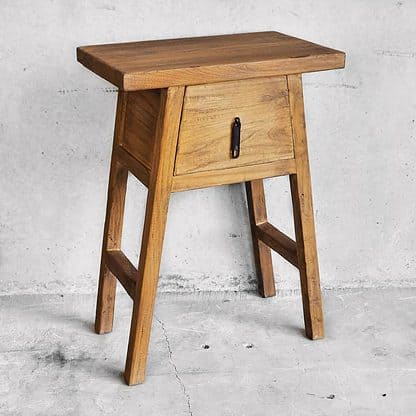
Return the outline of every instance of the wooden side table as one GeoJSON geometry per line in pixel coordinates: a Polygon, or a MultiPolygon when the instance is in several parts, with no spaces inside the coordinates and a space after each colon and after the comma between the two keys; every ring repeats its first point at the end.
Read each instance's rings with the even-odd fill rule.
{"type": "Polygon", "coordinates": [[[245,182],[260,295],[266,297],[276,295],[270,249],[274,250],[299,269],[300,274],[306,335],[311,339],[323,338],[324,331],[304,114],[301,73],[340,68],[344,67],[344,53],[276,32],[243,34],[79,47],[76,52],[78,61],[119,88],[99,283],[95,329],[100,334],[112,331],[116,282],[117,278],[134,301],[124,380],[130,385],[144,382],[147,355],[170,193],[218,185],[245,182]],[[148,192],[144,226],[139,263],[137,269],[124,255],[120,247],[127,176],[128,170],[147,187],[148,192]],[[267,222],[265,199],[262,178],[290,175],[296,242],[267,222]]]}

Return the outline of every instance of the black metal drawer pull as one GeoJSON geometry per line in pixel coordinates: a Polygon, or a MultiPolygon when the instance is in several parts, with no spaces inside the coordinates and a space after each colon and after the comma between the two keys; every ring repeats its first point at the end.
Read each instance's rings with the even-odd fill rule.
{"type": "Polygon", "coordinates": [[[234,158],[238,158],[240,153],[240,138],[241,122],[239,117],[236,117],[232,126],[232,136],[231,153],[231,157],[234,158]]]}

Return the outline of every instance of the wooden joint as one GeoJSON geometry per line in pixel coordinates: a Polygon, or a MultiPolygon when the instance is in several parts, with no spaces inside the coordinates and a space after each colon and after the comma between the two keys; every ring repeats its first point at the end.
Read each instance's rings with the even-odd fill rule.
{"type": "Polygon", "coordinates": [[[296,166],[295,159],[283,159],[276,161],[247,166],[241,166],[224,169],[222,169],[177,175],[173,177],[172,192],[175,192],[208,187],[245,182],[260,179],[272,177],[288,175],[296,173],[296,166]]]}
{"type": "Polygon", "coordinates": [[[147,187],[149,183],[150,172],[148,168],[134,157],[125,149],[121,146],[116,146],[114,151],[118,162],[120,163],[130,172],[141,182],[147,187]]]}
{"type": "Polygon", "coordinates": [[[264,222],[256,225],[255,230],[257,238],[283,257],[289,262],[299,269],[297,252],[297,247],[296,242],[268,222],[264,222]]]}
{"type": "Polygon", "coordinates": [[[108,267],[112,274],[117,278],[131,298],[134,299],[136,284],[138,276],[138,271],[128,259],[125,255],[121,250],[111,250],[106,252],[105,260],[108,267]]]}

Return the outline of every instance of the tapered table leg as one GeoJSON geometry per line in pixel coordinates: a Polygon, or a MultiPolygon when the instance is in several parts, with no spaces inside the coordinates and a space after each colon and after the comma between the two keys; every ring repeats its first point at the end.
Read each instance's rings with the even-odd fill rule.
{"type": "Polygon", "coordinates": [[[104,228],[100,270],[99,283],[97,298],[95,329],[98,334],[111,332],[113,323],[114,309],[116,286],[117,281],[108,268],[106,262],[106,254],[107,250],[115,250],[120,249],[123,221],[124,207],[128,172],[122,165],[117,162],[114,150],[122,138],[124,127],[125,112],[127,95],[123,92],[119,92],[117,103],[116,117],[113,148],[108,189],[106,215],[104,228]]]}
{"type": "Polygon", "coordinates": [[[157,126],[150,181],[148,191],[145,219],[138,271],[138,279],[134,301],[126,365],[124,376],[128,385],[144,382],[148,348],[160,266],[160,262],[170,195],[171,191],[176,147],[184,92],[184,87],[171,87],[161,93],[161,106],[157,126]]]}
{"type": "Polygon", "coordinates": [[[290,175],[290,180],[293,208],[299,270],[300,274],[303,306],[306,336],[311,339],[319,339],[324,337],[324,329],[322,305],[320,283],[313,211],[312,196],[305,125],[301,75],[288,75],[288,83],[296,164],[296,174],[290,175]]]}
{"type": "Polygon", "coordinates": [[[260,295],[264,297],[271,297],[276,295],[271,252],[271,249],[257,237],[256,226],[267,221],[267,216],[263,181],[263,179],[250,181],[245,183],[246,187],[246,192],[251,230],[254,255],[256,270],[258,281],[258,290],[260,295]]]}

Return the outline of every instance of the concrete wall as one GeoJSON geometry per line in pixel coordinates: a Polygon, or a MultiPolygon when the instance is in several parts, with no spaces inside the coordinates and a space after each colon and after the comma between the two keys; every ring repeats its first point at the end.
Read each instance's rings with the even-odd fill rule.
{"type": "MultiPolygon", "coordinates": [[[[408,1],[267,1],[162,1],[21,1],[2,0],[0,7],[0,60],[1,66],[0,113],[0,293],[47,292],[85,292],[95,290],[98,269],[116,96],[116,90],[109,84],[90,73],[75,61],[75,48],[79,45],[112,42],[266,30],[276,30],[347,51],[346,70],[304,75],[305,97],[322,284],[326,287],[413,285],[416,266],[416,157],[416,3],[408,1]]],[[[161,272],[161,290],[240,290],[254,287],[254,270],[243,186],[234,185],[173,195],[161,272]]],[[[123,245],[130,258],[137,257],[145,196],[143,187],[130,179],[123,245]]],[[[288,183],[285,178],[265,181],[271,221],[287,232],[293,234],[288,183]]],[[[279,287],[289,290],[298,288],[297,272],[275,256],[275,269],[279,287]]]]}

